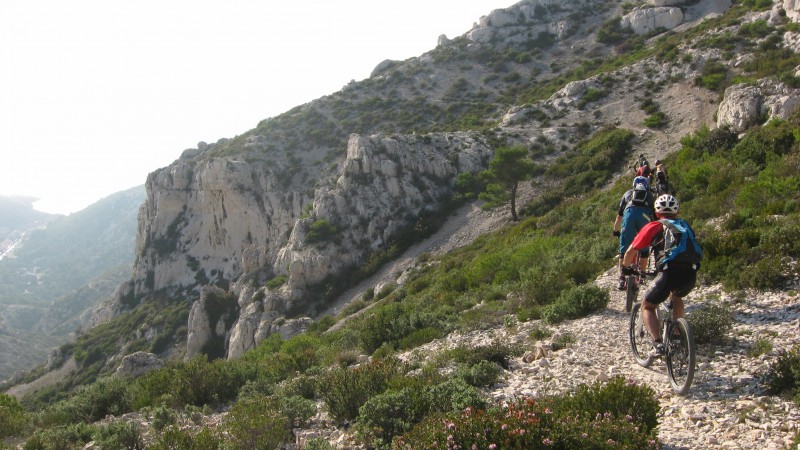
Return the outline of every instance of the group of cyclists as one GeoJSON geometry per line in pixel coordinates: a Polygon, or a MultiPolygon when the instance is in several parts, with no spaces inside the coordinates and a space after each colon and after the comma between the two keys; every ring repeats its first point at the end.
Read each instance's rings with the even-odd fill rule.
{"type": "Polygon", "coordinates": [[[659,323],[655,311],[658,305],[669,298],[672,304],[674,318],[684,317],[683,298],[694,288],[702,254],[692,230],[686,221],[678,218],[679,204],[667,179],[666,166],[657,160],[654,171],[642,153],[634,167],[636,172],[631,189],[625,192],[620,202],[613,228],[613,235],[619,238],[619,290],[626,290],[626,277],[635,271],[645,272],[652,248],[656,264],[657,274],[650,288],[645,294],[642,301],[642,319],[654,343],[653,356],[663,355],[664,347],[659,334],[659,323]],[[638,252],[639,266],[633,267],[638,252]]]}

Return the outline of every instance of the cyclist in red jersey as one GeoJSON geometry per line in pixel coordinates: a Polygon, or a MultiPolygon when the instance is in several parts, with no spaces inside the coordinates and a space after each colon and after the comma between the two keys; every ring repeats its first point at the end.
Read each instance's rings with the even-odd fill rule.
{"type": "Polygon", "coordinates": [[[658,256],[657,261],[658,274],[652,286],[645,295],[642,301],[642,315],[643,321],[654,342],[654,355],[663,354],[664,350],[659,333],[659,325],[655,310],[657,306],[668,298],[672,298],[673,316],[677,318],[684,316],[684,306],[683,299],[694,287],[696,283],[696,273],[699,266],[699,260],[689,262],[684,258],[668,259],[671,252],[665,252],[665,228],[669,225],[676,223],[683,229],[690,233],[691,241],[699,253],[698,259],[703,256],[696,244],[693,231],[683,219],[677,219],[678,203],[673,196],[666,194],[659,197],[655,203],[656,216],[661,220],[651,222],[644,226],[638,233],[624,255],[622,264],[625,274],[633,271],[632,264],[637,252],[652,246],[658,256]]]}

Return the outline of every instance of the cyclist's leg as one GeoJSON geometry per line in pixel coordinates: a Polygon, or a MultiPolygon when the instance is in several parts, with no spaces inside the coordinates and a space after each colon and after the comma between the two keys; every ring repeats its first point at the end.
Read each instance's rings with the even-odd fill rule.
{"type": "Polygon", "coordinates": [[[672,304],[673,318],[677,319],[678,318],[684,317],[684,305],[683,298],[676,295],[673,292],[670,296],[671,304],[672,304]]]}
{"type": "Polygon", "coordinates": [[[670,294],[668,283],[668,275],[664,272],[660,272],[654,281],[651,287],[644,296],[642,303],[642,316],[645,326],[653,339],[657,342],[661,340],[659,333],[659,325],[655,310],[659,304],[666,300],[670,294]]]}
{"type": "Polygon", "coordinates": [[[657,306],[646,301],[648,300],[642,300],[642,319],[646,329],[654,341],[658,341],[661,339],[659,333],[659,324],[655,310],[657,306]]]}
{"type": "Polygon", "coordinates": [[[679,318],[684,317],[685,308],[683,299],[688,293],[692,291],[696,283],[696,269],[679,266],[670,268],[664,273],[668,273],[668,282],[673,311],[673,318],[679,318]]]}

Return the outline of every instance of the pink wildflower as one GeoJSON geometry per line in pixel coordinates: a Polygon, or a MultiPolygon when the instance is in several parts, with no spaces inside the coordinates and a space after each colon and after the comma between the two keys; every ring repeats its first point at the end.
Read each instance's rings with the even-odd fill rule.
{"type": "Polygon", "coordinates": [[[549,438],[545,438],[542,442],[544,446],[545,445],[548,446],[553,445],[553,441],[550,439],[549,438]]]}

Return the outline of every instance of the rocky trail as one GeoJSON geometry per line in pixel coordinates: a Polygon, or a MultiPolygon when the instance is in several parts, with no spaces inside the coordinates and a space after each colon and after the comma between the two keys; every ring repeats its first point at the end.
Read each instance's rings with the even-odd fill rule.
{"type": "MultiPolygon", "coordinates": [[[[622,376],[633,382],[646,384],[655,390],[661,406],[658,430],[664,449],[786,449],[800,429],[800,406],[792,400],[766,395],[761,378],[781,352],[800,344],[800,279],[784,290],[770,292],[754,291],[737,293],[735,297],[716,286],[700,286],[686,298],[687,313],[713,302],[728,302],[735,313],[733,330],[719,343],[698,345],[698,365],[691,391],[684,397],[672,392],[663,361],[656,361],[649,368],[639,367],[631,354],[628,336],[629,315],[624,312],[624,293],[616,290],[616,269],[610,269],[595,282],[611,292],[611,300],[607,309],[588,317],[553,325],[534,321],[463,334],[453,334],[400,356],[409,359],[421,359],[447,348],[484,345],[496,340],[519,345],[526,351],[524,356],[513,359],[502,383],[486,390],[487,395],[499,403],[525,394],[533,396],[567,392],[580,385],[622,376]],[[758,339],[771,341],[773,350],[761,356],[750,356],[754,344],[758,339]],[[548,350],[552,341],[567,334],[576,341],[568,347],[558,351],[548,350]],[[547,341],[535,342],[531,335],[532,331],[543,328],[553,334],[547,341]]],[[[437,234],[410,249],[398,260],[341,297],[333,311],[337,310],[362,294],[365,289],[395,280],[402,271],[412,267],[415,258],[424,252],[439,254],[467,244],[488,229],[495,229],[509,217],[501,211],[483,211],[475,205],[468,205],[456,212],[437,234]]],[[[352,448],[351,437],[320,417],[319,428],[302,433],[304,437],[326,436],[343,448],[352,448]]]]}
{"type": "Polygon", "coordinates": [[[659,417],[659,437],[665,449],[783,449],[790,444],[800,425],[800,406],[791,400],[766,395],[759,379],[781,351],[800,344],[800,299],[794,290],[775,292],[752,292],[734,300],[718,287],[700,287],[687,297],[687,313],[707,302],[731,301],[735,312],[735,327],[722,345],[698,345],[698,366],[693,385],[686,396],[677,395],[671,390],[663,361],[657,361],[649,368],[640,367],[632,357],[627,333],[629,316],[624,310],[624,292],[615,290],[616,270],[611,270],[596,281],[611,291],[611,301],[607,309],[588,317],[551,326],[535,321],[464,335],[453,335],[416,350],[416,355],[462,345],[481,345],[496,340],[518,344],[527,350],[525,356],[514,359],[504,381],[486,393],[495,400],[501,402],[522,395],[536,396],[570,391],[580,385],[622,376],[633,382],[646,384],[655,390],[661,406],[659,417]],[[550,350],[546,342],[534,343],[530,336],[535,328],[545,328],[556,336],[571,335],[576,341],[568,347],[555,352],[550,350]],[[769,354],[753,357],[747,355],[758,338],[770,339],[774,348],[769,354]],[[537,346],[545,351],[533,352],[537,346]]]}

